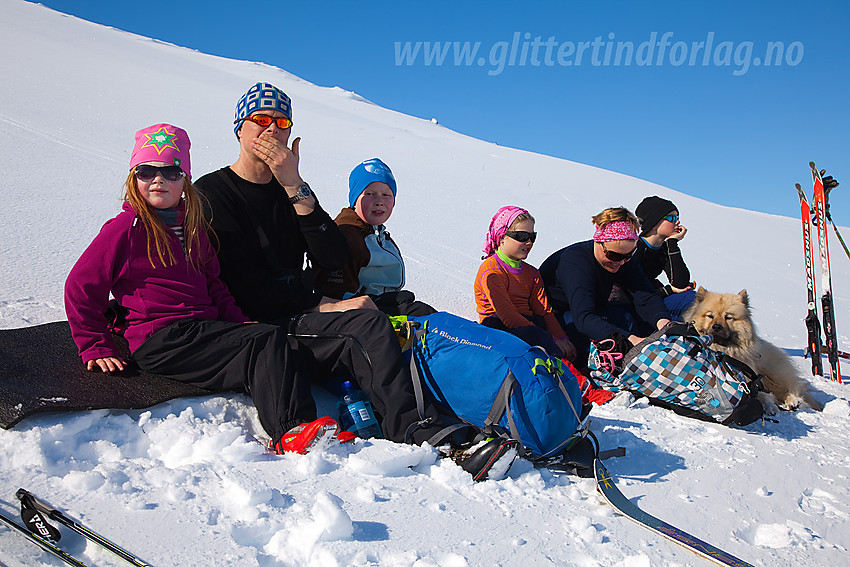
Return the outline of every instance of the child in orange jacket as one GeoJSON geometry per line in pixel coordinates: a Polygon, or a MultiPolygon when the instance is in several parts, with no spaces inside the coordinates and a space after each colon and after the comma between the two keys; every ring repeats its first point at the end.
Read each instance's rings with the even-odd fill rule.
{"type": "Polygon", "coordinates": [[[549,304],[538,270],[524,261],[527,257],[536,238],[534,230],[534,218],[524,209],[513,206],[501,207],[492,218],[485,243],[483,260],[475,280],[475,297],[480,324],[510,332],[532,345],[541,346],[552,356],[574,359],[575,349],[558,322],[549,304]]]}

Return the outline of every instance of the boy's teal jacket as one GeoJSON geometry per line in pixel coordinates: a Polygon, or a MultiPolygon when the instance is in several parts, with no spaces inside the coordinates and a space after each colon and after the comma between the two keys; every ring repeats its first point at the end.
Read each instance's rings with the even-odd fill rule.
{"type": "Polygon", "coordinates": [[[335,271],[316,270],[316,286],[324,295],[338,299],[347,299],[357,295],[380,295],[387,292],[401,291],[405,283],[405,272],[403,258],[397,246],[384,226],[373,227],[362,220],[352,208],[344,208],[334,220],[346,238],[349,249],[349,259],[344,269],[335,271]]]}

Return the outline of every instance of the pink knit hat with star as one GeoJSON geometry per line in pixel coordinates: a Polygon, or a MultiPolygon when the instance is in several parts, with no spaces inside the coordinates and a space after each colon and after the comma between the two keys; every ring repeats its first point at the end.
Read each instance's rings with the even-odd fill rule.
{"type": "Polygon", "coordinates": [[[130,170],[140,164],[150,162],[163,162],[180,167],[187,177],[191,178],[190,155],[189,151],[191,143],[185,130],[169,124],[162,123],[153,125],[138,131],[135,135],[135,143],[130,160],[130,170]]]}

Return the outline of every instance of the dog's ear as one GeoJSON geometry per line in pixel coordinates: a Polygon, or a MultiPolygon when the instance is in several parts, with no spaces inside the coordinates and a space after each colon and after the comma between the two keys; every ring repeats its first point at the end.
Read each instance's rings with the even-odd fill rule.
{"type": "Polygon", "coordinates": [[[746,289],[743,289],[737,294],[738,296],[746,307],[749,308],[748,293],[746,289]]]}
{"type": "Polygon", "coordinates": [[[704,287],[700,286],[699,287],[696,292],[695,302],[699,302],[703,300],[707,294],[708,292],[704,287]]]}

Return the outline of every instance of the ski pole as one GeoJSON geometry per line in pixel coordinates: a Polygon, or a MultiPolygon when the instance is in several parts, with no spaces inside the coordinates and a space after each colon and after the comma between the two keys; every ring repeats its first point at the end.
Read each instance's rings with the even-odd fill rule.
{"type": "Polygon", "coordinates": [[[23,506],[31,508],[45,514],[50,518],[62,524],[78,534],[108,550],[122,559],[137,567],[151,567],[150,565],[108,539],[72,520],[56,509],[24,489],[20,488],[16,494],[23,506]]]}
{"type": "Polygon", "coordinates": [[[0,512],[0,521],[12,530],[17,532],[25,537],[32,543],[48,553],[60,559],[67,564],[76,567],[88,567],[83,563],[67,553],[63,550],[55,545],[50,541],[34,533],[20,525],[0,512]]]}
{"type": "Polygon", "coordinates": [[[827,218],[832,226],[836,235],[844,250],[846,255],[850,258],[850,251],[847,246],[838,229],[836,224],[832,220],[831,215],[827,212],[827,218]]]}

